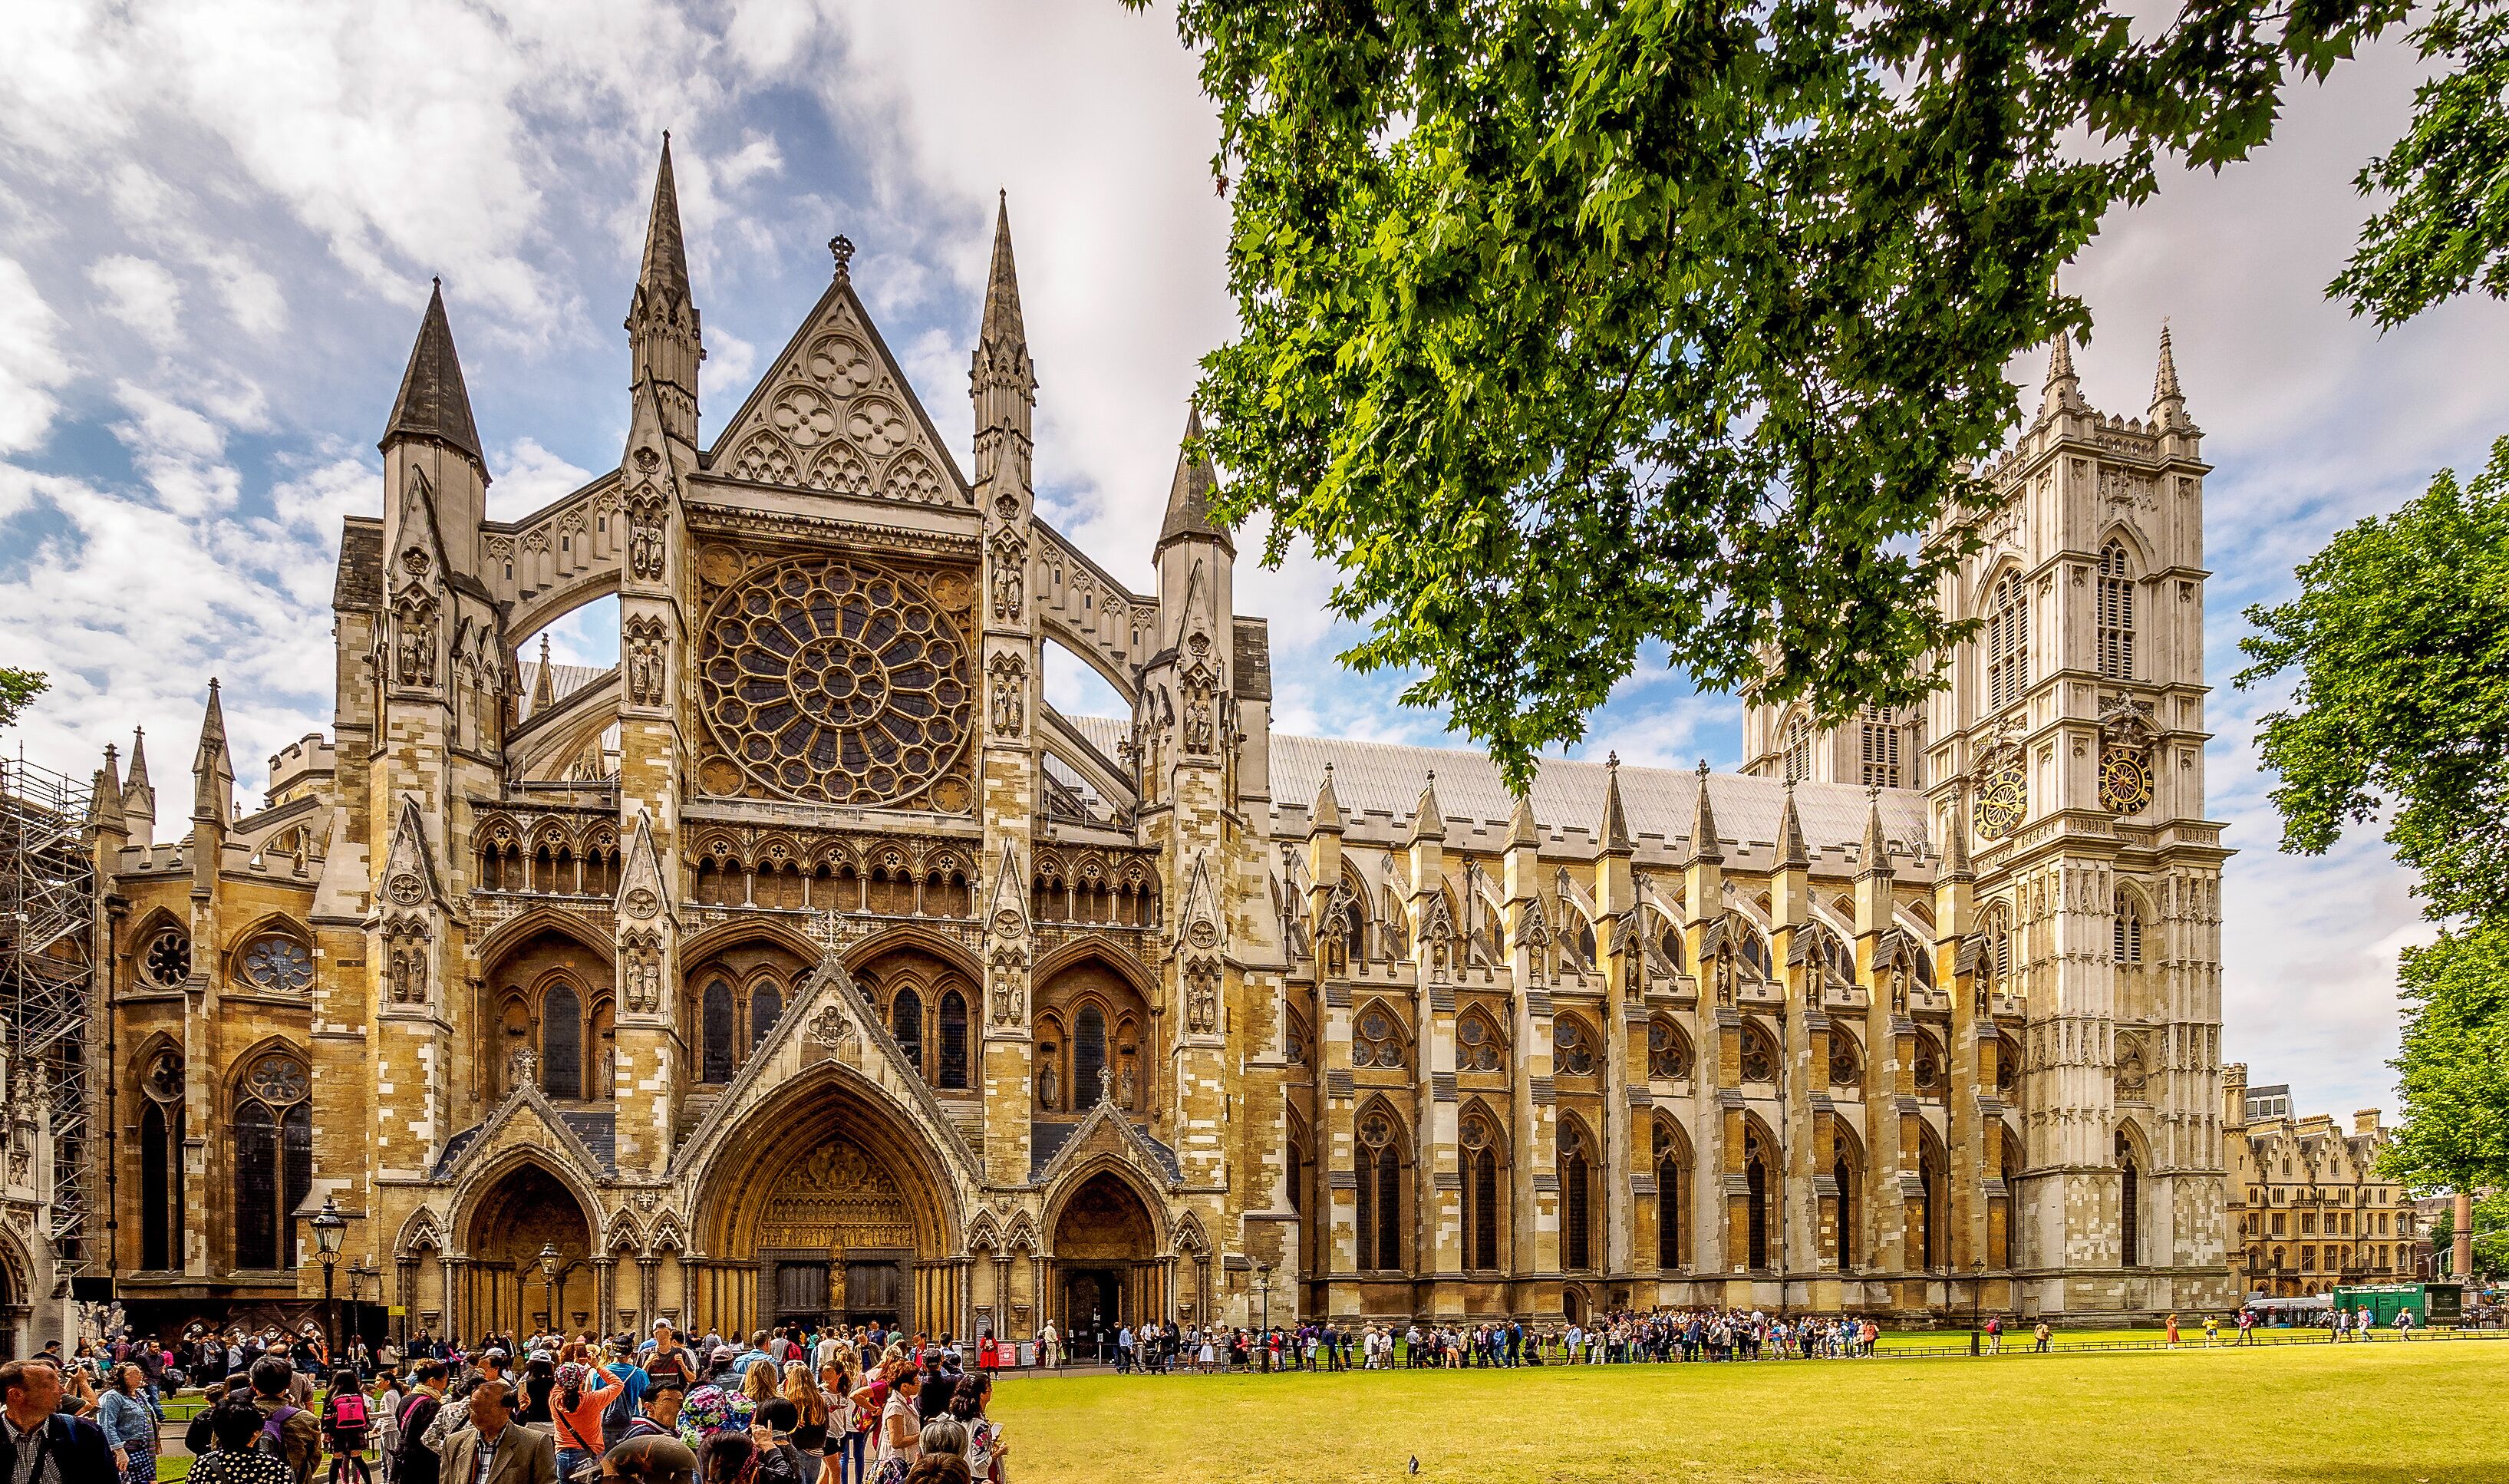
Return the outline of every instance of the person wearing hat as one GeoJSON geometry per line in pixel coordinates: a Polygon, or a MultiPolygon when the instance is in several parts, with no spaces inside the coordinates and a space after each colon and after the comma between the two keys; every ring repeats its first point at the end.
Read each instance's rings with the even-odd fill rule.
{"type": "Polygon", "coordinates": [[[560,1478],[572,1478],[583,1465],[596,1461],[604,1452],[602,1417],[610,1402],[624,1391],[625,1382],[611,1378],[597,1386],[593,1381],[608,1374],[572,1361],[557,1369],[547,1406],[557,1443],[557,1470],[560,1478]]]}
{"type": "Polygon", "coordinates": [[[600,1368],[620,1385],[620,1389],[602,1412],[602,1433],[605,1450],[623,1438],[637,1416],[652,1383],[650,1374],[629,1358],[622,1345],[608,1349],[600,1368]]]}

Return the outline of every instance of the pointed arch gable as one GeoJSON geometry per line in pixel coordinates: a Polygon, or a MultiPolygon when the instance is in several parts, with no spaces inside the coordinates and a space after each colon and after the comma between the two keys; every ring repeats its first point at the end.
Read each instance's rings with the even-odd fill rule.
{"type": "Polygon", "coordinates": [[[1055,1233],[1071,1199],[1099,1175],[1108,1175],[1138,1199],[1149,1217],[1152,1252],[1170,1250],[1174,1240],[1164,1192],[1158,1188],[1164,1179],[1155,1179],[1126,1153],[1101,1147],[1072,1162],[1050,1178],[1043,1206],[1042,1231],[1055,1233]]]}
{"type": "Polygon", "coordinates": [[[554,1158],[546,1148],[529,1143],[515,1143],[484,1154],[475,1161],[464,1160],[470,1168],[456,1176],[447,1204],[456,1247],[454,1255],[468,1254],[473,1246],[474,1227],[482,1212],[483,1204],[506,1175],[526,1167],[536,1168],[552,1178],[574,1198],[587,1233],[599,1233],[602,1225],[598,1194],[581,1170],[569,1168],[570,1161],[554,1158]]]}
{"type": "Polygon", "coordinates": [[[805,965],[815,965],[826,952],[826,946],[786,922],[763,918],[745,918],[704,929],[682,942],[677,959],[684,966],[693,966],[748,943],[761,943],[789,951],[805,965]]]}
{"type": "Polygon", "coordinates": [[[506,958],[544,931],[572,939],[588,951],[615,963],[616,947],[609,934],[578,915],[537,905],[495,928],[480,941],[475,950],[483,977],[493,977],[506,958]]]}
{"type": "Polygon", "coordinates": [[[2114,517],[2104,524],[2092,540],[2090,549],[2095,553],[2103,552],[2112,541],[2122,547],[2127,560],[2129,578],[2138,578],[2151,573],[2156,566],[2149,541],[2132,521],[2123,517],[2114,517]]]}
{"type": "Polygon", "coordinates": [[[1031,983],[1041,985],[1062,973],[1084,962],[1095,961],[1125,982],[1147,1003],[1157,1003],[1157,984],[1149,972],[1128,953],[1112,943],[1093,937],[1083,937],[1067,943],[1042,954],[1031,972],[1031,983]]]}
{"type": "Polygon", "coordinates": [[[403,1256],[423,1251],[442,1252],[446,1250],[445,1226],[434,1210],[428,1206],[420,1206],[405,1219],[394,1241],[393,1255],[403,1256]]]}

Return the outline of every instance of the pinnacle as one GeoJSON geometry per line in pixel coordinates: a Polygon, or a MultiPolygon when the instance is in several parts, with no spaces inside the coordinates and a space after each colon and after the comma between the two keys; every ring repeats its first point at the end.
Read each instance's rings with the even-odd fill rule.
{"type": "Polygon", "coordinates": [[[1600,831],[1601,848],[1606,854],[1628,854],[1633,850],[1633,842],[1628,821],[1618,777],[1619,760],[1616,751],[1609,756],[1607,763],[1607,781],[1600,831]]]}
{"type": "Polygon", "coordinates": [[[1196,408],[1190,407],[1161,533],[1154,551],[1182,538],[1205,538],[1217,541],[1232,558],[1235,554],[1233,539],[1211,516],[1211,497],[1217,484],[1217,473],[1203,446],[1203,430],[1196,408]]]}
{"type": "Polygon", "coordinates": [[[1534,815],[1528,795],[1517,797],[1512,814],[1508,843],[1511,848],[1539,846],[1539,827],[1534,815]]]}
{"type": "Polygon", "coordinates": [[[1862,845],[1862,871],[1866,875],[1887,875],[1892,873],[1886,835],[1879,808],[1879,788],[1867,787],[1868,818],[1862,845]]]}
{"type": "Polygon", "coordinates": [[[1794,787],[1790,781],[1786,786],[1779,829],[1779,855],[1777,863],[1779,869],[1809,869],[1810,853],[1803,832],[1796,804],[1794,787]]]}
{"type": "Polygon", "coordinates": [[[1344,816],[1332,784],[1333,765],[1327,762],[1311,813],[1313,830],[1339,832],[1344,826],[1344,816]]]}
{"type": "Polygon", "coordinates": [[[1956,794],[1954,810],[1946,823],[1946,839],[1940,880],[1968,880],[1973,876],[1966,840],[1966,792],[1965,785],[1956,794]]]}
{"type": "Polygon", "coordinates": [[[979,339],[984,344],[1025,346],[1026,341],[1007,207],[1006,189],[999,196],[996,227],[979,339]]]}
{"type": "Polygon", "coordinates": [[[2188,426],[2184,395],[2175,364],[2169,324],[2164,320],[2160,336],[2154,385],[2149,414],[2154,425],[2167,427],[2182,427],[2188,426]]]}
{"type": "Polygon", "coordinates": [[[466,455],[484,471],[484,458],[444,307],[439,278],[432,292],[379,448],[404,438],[437,441],[466,455]]]}
{"type": "Polygon", "coordinates": [[[652,210],[638,279],[638,298],[640,305],[649,298],[657,298],[666,306],[684,305],[690,301],[691,287],[682,224],[677,200],[669,134],[665,130],[654,192],[652,210]]]}
{"type": "Polygon", "coordinates": [[[1427,774],[1422,792],[1415,806],[1415,814],[1409,839],[1414,842],[1443,837],[1445,826],[1436,793],[1436,773],[1432,768],[1427,774]]]}
{"type": "Polygon", "coordinates": [[[1713,812],[1708,782],[1710,771],[1706,761],[1702,759],[1697,767],[1698,785],[1693,832],[1693,859],[1702,862],[1720,862],[1722,858],[1719,833],[1713,812]]]}

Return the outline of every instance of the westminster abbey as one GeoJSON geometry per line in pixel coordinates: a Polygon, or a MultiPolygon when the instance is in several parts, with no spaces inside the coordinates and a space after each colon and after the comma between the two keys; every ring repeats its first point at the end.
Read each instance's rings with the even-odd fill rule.
{"type": "Polygon", "coordinates": [[[308,1220],[328,1207],[349,1221],[336,1289],[368,1331],[721,1326],[845,1317],[960,1337],[1144,1318],[1573,1317],[1626,1308],[1728,1303],[1923,1320],[1982,1308],[2061,1320],[2226,1304],[2218,920],[2221,828],[2203,817],[2202,458],[2164,339],[2149,412],[2130,420],[2092,409],[2060,344],[2036,417],[1994,472],[2011,497],[1939,602],[1985,622],[1928,707],[1819,729],[1792,710],[1751,706],[1739,775],[1554,761],[1516,798],[1478,753],[1276,735],[1266,621],[1234,607],[1235,548],[1189,418],[1164,518],[1136,587],[1039,518],[1031,492],[1033,377],[1004,210],[969,376],[976,434],[962,464],[872,322],[839,238],[829,283],[742,404],[701,427],[702,332],[665,148],[626,322],[632,425],[616,467],[520,521],[486,518],[487,466],[441,290],[428,307],[381,439],[384,484],[340,538],[333,723],[273,759],[266,800],[242,808],[214,684],[184,795],[160,798],[139,744],[98,775],[97,860],[115,894],[111,1009],[118,1293],[143,1325],[301,1319],[323,1291],[308,1220]],[[617,602],[618,665],[553,666],[534,636],[601,598],[617,602]],[[1128,714],[1064,716],[1039,685],[1048,645],[1102,676],[1128,714]]]}

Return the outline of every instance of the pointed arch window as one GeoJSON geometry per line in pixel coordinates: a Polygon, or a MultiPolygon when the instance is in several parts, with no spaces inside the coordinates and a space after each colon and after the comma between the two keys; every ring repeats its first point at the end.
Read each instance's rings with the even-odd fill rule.
{"type": "Polygon", "coordinates": [[[1557,1172],[1562,1196],[1561,1263],[1568,1270],[1584,1270],[1593,1267],[1592,1217],[1593,1155],[1582,1128],[1564,1120],[1559,1134],[1557,1172]]]}
{"type": "Polygon", "coordinates": [[[2097,602],[2097,640],[2100,673],[2105,679],[2133,680],[2135,632],[2134,584],[2128,573],[2127,554],[2121,542],[2113,538],[2104,546],[2099,563],[2097,602]]]}
{"type": "Polygon", "coordinates": [[[1579,1020],[1563,1016],[1554,1024],[1554,1070],[1557,1074],[1580,1076],[1591,1075],[1594,1070],[1594,1041],[1592,1035],[1579,1020]]]}
{"type": "Polygon", "coordinates": [[[1809,776],[1812,752],[1812,730],[1808,719],[1798,715],[1787,723],[1782,744],[1782,764],[1783,780],[1788,783],[1801,782],[1809,776]]]}
{"type": "Polygon", "coordinates": [[[1408,1063],[1402,1024],[1392,1014],[1379,1006],[1371,1005],[1361,1013],[1354,1028],[1352,1062],[1354,1067],[1401,1069],[1408,1063]]]}
{"type": "Polygon", "coordinates": [[[2130,1142],[2121,1132],[2116,1138],[2116,1153],[2120,1171],[2120,1202],[2119,1218],[2121,1266],[2129,1268],[2143,1266],[2143,1257],[2140,1237],[2140,1173],[2137,1161],[2130,1142]]]}
{"type": "Polygon", "coordinates": [[[969,1084],[969,1033],[967,1004],[961,992],[954,987],[944,992],[938,1012],[939,1058],[939,1087],[964,1090],[969,1084]]]}
{"type": "Polygon", "coordinates": [[[734,1065],[734,1008],[731,988],[726,981],[717,978],[709,983],[703,993],[700,1014],[701,1062],[700,1083],[720,1084],[730,1082],[734,1065]]]}
{"type": "Polygon", "coordinates": [[[1359,1200],[1358,1238],[1361,1267],[1378,1271],[1401,1270],[1401,1165],[1393,1119],[1379,1108],[1367,1114],[1359,1123],[1356,1171],[1359,1200]]]}
{"type": "Polygon", "coordinates": [[[2019,574],[2006,574],[1992,589],[1986,624],[1987,698],[1988,710],[2000,710],[2019,699],[2028,683],[2028,641],[2029,604],[2025,585],[2019,574]]]}
{"type": "Polygon", "coordinates": [[[1770,1156],[1755,1126],[1745,1131],[1746,1265],[1751,1271],[1765,1271],[1770,1265],[1770,1156]]]}
{"type": "Polygon", "coordinates": [[[1860,760],[1863,784],[1868,787],[1898,788],[1901,782],[1901,729],[1892,712],[1885,708],[1866,707],[1860,715],[1860,760]]]}
{"type": "Polygon", "coordinates": [[[168,1049],[152,1058],[142,1078],[143,1104],[140,1123],[141,1268],[151,1271],[166,1271],[180,1267],[176,1243],[183,1227],[184,1175],[181,1152],[184,1131],[184,1068],[181,1057],[168,1049]]]}
{"type": "Polygon", "coordinates": [[[1074,1108],[1092,1107],[1101,1099],[1101,1072],[1108,1066],[1106,1026],[1103,1011],[1093,1003],[1083,1005],[1076,1018],[1073,1041],[1073,1084],[1071,1092],[1074,1108]]]}
{"type": "Polygon", "coordinates": [[[2113,962],[2119,965],[2140,965],[2144,958],[2144,927],[2133,901],[2122,892],[2114,897],[2113,913],[2113,962]]]}
{"type": "Polygon", "coordinates": [[[1659,1268],[1668,1273],[1680,1268],[1683,1258],[1682,1165],[1677,1142],[1670,1129],[1659,1123],[1654,1133],[1654,1151],[1657,1179],[1656,1205],[1659,1268]]]}
{"type": "Polygon", "coordinates": [[[771,981],[764,981],[752,987],[749,1004],[750,1051],[754,1051],[765,1042],[780,1018],[782,1004],[779,986],[771,981]]]}
{"type": "Polygon", "coordinates": [[[1647,1073],[1650,1079],[1678,1079],[1688,1076],[1690,1071],[1690,1050],[1684,1033],[1668,1020],[1659,1017],[1648,1021],[1646,1037],[1647,1073]]]}
{"type": "Polygon", "coordinates": [[[1743,1081],[1754,1083],[1773,1083],[1777,1079],[1779,1056],[1776,1042],[1769,1032],[1756,1021],[1747,1021],[1742,1028],[1740,1053],[1740,1071],[1743,1081]]]}
{"type": "Polygon", "coordinates": [[[1457,1070],[1465,1072],[1496,1072],[1504,1065],[1504,1056],[1498,1032],[1486,1015],[1477,1009],[1466,1013],[1457,1022],[1457,1070]]]}
{"type": "Polygon", "coordinates": [[[236,1178],[234,1219],[236,1267],[248,1270],[281,1270],[295,1267],[297,1243],[293,1213],[310,1193],[312,1177],[310,1076],[304,1062],[281,1052],[255,1057],[241,1087],[232,1124],[236,1178]]]}
{"type": "Polygon", "coordinates": [[[1461,1132],[1465,1169],[1464,1172],[1466,1266],[1475,1271],[1496,1271],[1500,1265],[1499,1253],[1500,1212],[1500,1186],[1496,1154],[1497,1132],[1489,1118],[1477,1112],[1465,1120],[1461,1132]]]}
{"type": "Polygon", "coordinates": [[[543,995],[542,1007],[542,1089],[550,1098],[577,1099],[583,1095],[583,1018],[581,998],[572,984],[562,982],[552,984],[543,995]]]}
{"type": "Polygon", "coordinates": [[[923,1009],[920,995],[915,987],[906,984],[897,990],[891,1006],[891,1021],[892,1033],[907,1060],[929,1080],[930,1072],[924,1060],[923,1009]]]}
{"type": "Polygon", "coordinates": [[[1856,1260],[1856,1237],[1860,1218],[1858,1183],[1854,1162],[1845,1140],[1834,1138],[1832,1175],[1838,1191],[1837,1225],[1838,1268],[1842,1272],[1854,1272],[1856,1260]]]}

